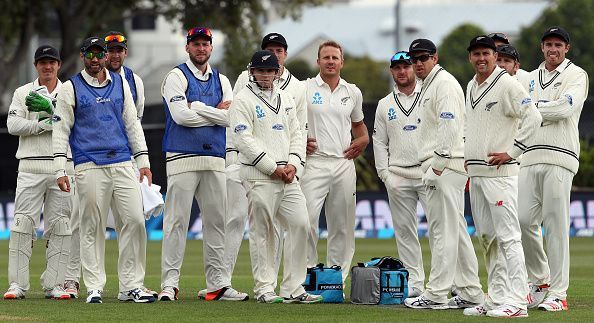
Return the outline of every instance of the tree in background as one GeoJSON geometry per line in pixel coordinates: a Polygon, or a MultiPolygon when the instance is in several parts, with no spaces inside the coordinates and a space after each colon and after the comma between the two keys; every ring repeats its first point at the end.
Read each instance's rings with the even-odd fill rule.
{"type": "Polygon", "coordinates": [[[468,59],[468,53],[467,48],[471,39],[479,35],[484,35],[485,31],[473,24],[463,24],[453,30],[444,38],[438,51],[439,57],[439,64],[441,65],[457,79],[464,89],[475,73],[468,59]]]}
{"type": "Polygon", "coordinates": [[[316,76],[317,72],[316,70],[310,68],[308,63],[302,59],[296,59],[292,60],[289,60],[285,65],[292,75],[294,75],[297,79],[302,80],[306,80],[307,78],[311,78],[316,76]]]}
{"type": "Polygon", "coordinates": [[[91,35],[103,35],[106,31],[114,29],[122,30],[124,19],[132,17],[139,9],[165,15],[168,19],[179,19],[185,29],[198,24],[220,30],[226,35],[224,62],[224,72],[229,75],[237,75],[244,69],[252,54],[258,48],[261,38],[261,23],[266,20],[268,11],[263,4],[267,4],[282,17],[289,15],[294,18],[298,18],[304,5],[320,5],[324,0],[279,0],[272,2],[261,0],[135,0],[102,1],[54,0],[39,1],[29,0],[12,1],[7,0],[0,0],[0,72],[0,106],[7,106],[1,102],[3,95],[14,82],[16,72],[23,62],[31,62],[32,58],[26,56],[33,37],[56,38],[60,40],[60,48],[63,64],[60,73],[60,78],[65,79],[77,72],[80,40],[91,35]]]}
{"type": "MultiPolygon", "coordinates": [[[[541,36],[548,27],[556,25],[561,26],[569,32],[571,39],[571,47],[567,57],[585,70],[590,76],[594,75],[594,4],[594,0],[559,0],[544,11],[540,17],[531,25],[522,29],[519,39],[514,44],[518,49],[521,56],[521,62],[522,68],[528,71],[536,69],[543,60],[543,55],[541,51],[541,36]]],[[[593,95],[594,83],[590,82],[589,94],[593,95]]]]}
{"type": "Polygon", "coordinates": [[[367,56],[361,57],[353,57],[345,53],[345,61],[343,69],[341,71],[341,76],[350,83],[356,84],[362,91],[364,102],[376,102],[385,96],[390,90],[389,58],[387,58],[385,62],[376,62],[367,56]]]}

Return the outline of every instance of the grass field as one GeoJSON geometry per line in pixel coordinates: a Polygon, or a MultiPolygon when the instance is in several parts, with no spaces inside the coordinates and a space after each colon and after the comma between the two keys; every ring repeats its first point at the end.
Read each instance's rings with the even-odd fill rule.
{"type": "MultiPolygon", "coordinates": [[[[121,303],[117,301],[117,279],[116,268],[117,250],[115,241],[108,241],[106,263],[108,279],[104,293],[103,304],[86,304],[83,299],[65,301],[45,300],[38,280],[44,265],[44,243],[40,240],[35,245],[31,265],[31,288],[25,300],[15,301],[0,300],[0,321],[33,321],[37,322],[56,321],[110,322],[115,321],[145,321],[149,322],[170,321],[276,321],[290,322],[315,321],[321,322],[366,321],[451,321],[492,320],[488,318],[463,317],[461,310],[413,310],[400,306],[367,306],[347,304],[320,304],[308,305],[286,304],[259,304],[252,300],[239,303],[202,301],[196,298],[198,290],[205,286],[202,258],[202,241],[188,241],[185,260],[182,270],[180,300],[176,302],[145,304],[121,303]]],[[[571,284],[569,292],[570,311],[562,313],[549,313],[533,310],[529,312],[530,317],[522,321],[573,321],[588,322],[594,320],[594,238],[572,238],[571,243],[571,284]]],[[[395,255],[395,245],[393,240],[358,239],[354,262],[366,260],[374,256],[395,255]]],[[[244,241],[233,280],[234,288],[252,294],[252,281],[246,240],[244,241]]],[[[149,242],[147,254],[147,272],[145,281],[148,288],[159,290],[161,242],[149,242]]],[[[0,280],[3,292],[7,285],[7,265],[8,241],[0,241],[0,280]]],[[[423,245],[426,273],[429,269],[428,239],[423,239],[423,245]]],[[[485,288],[485,273],[482,253],[478,250],[481,280],[485,288]]],[[[325,250],[325,240],[320,240],[320,250],[325,250]]]]}

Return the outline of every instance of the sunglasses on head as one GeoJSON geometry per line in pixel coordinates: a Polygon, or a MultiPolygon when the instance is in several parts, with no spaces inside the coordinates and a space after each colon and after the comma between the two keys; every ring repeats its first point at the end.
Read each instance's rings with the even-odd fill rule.
{"type": "Polygon", "coordinates": [[[488,37],[493,38],[498,38],[508,40],[508,36],[504,33],[497,32],[495,33],[491,33],[487,35],[488,37]]]}
{"type": "Polygon", "coordinates": [[[435,55],[427,54],[423,54],[425,55],[420,55],[415,57],[411,57],[411,61],[414,63],[419,62],[417,61],[426,62],[430,58],[434,56],[435,55]]]}
{"type": "Polygon", "coordinates": [[[112,42],[125,43],[127,42],[126,36],[114,34],[113,35],[109,35],[104,38],[106,39],[104,39],[106,43],[112,42]]]}
{"type": "Polygon", "coordinates": [[[408,52],[404,51],[399,51],[401,52],[398,52],[392,56],[391,61],[409,60],[411,59],[411,58],[408,52]]]}
{"type": "Polygon", "coordinates": [[[209,28],[201,27],[197,27],[190,29],[187,34],[187,38],[189,39],[193,36],[198,35],[203,35],[209,38],[212,38],[212,34],[210,29],[209,28]]]}
{"type": "Polygon", "coordinates": [[[85,58],[91,60],[96,57],[96,58],[101,59],[103,59],[105,56],[105,52],[101,52],[95,53],[88,51],[87,52],[83,52],[85,53],[83,54],[85,58]]]}

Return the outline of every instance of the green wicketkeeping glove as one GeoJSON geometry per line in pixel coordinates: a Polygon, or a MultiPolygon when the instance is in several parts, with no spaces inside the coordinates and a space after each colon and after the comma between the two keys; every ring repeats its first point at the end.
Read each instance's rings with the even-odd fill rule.
{"type": "Polygon", "coordinates": [[[32,91],[27,95],[25,103],[29,111],[34,112],[38,112],[42,114],[53,115],[54,104],[52,99],[38,93],[34,91],[32,91]]]}

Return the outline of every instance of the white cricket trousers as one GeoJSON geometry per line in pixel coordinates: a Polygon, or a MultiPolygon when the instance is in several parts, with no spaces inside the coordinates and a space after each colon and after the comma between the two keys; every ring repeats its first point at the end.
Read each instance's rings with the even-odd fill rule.
{"type": "Polygon", "coordinates": [[[284,257],[283,274],[279,295],[286,298],[299,296],[305,292],[302,285],[305,280],[307,268],[307,249],[303,247],[308,235],[309,223],[308,215],[304,212],[306,208],[305,198],[296,179],[292,184],[286,184],[281,181],[244,181],[248,198],[250,216],[253,220],[253,226],[249,229],[254,235],[253,239],[255,247],[257,266],[258,270],[254,274],[254,291],[256,298],[268,292],[274,292],[277,278],[277,271],[274,264],[277,245],[274,237],[277,234],[274,223],[276,219],[287,233],[285,241],[285,249],[289,254],[284,257]]]}
{"type": "Polygon", "coordinates": [[[9,245],[8,276],[9,284],[16,284],[24,290],[28,290],[30,286],[29,275],[29,263],[32,252],[33,242],[36,238],[36,229],[40,224],[40,219],[42,208],[44,216],[44,238],[48,240],[46,251],[47,266],[41,276],[42,287],[47,290],[63,283],[66,263],[69,256],[71,231],[69,221],[72,205],[71,193],[63,192],[58,188],[54,174],[39,174],[19,172],[17,178],[17,185],[15,199],[14,219],[12,224],[9,245]]]}
{"type": "Polygon", "coordinates": [[[447,296],[453,285],[457,290],[459,295],[465,300],[476,303],[483,303],[484,297],[478,275],[478,263],[470,237],[467,231],[467,225],[464,216],[464,189],[467,180],[466,176],[446,168],[440,176],[438,176],[434,187],[427,187],[427,204],[426,215],[428,223],[428,234],[432,257],[431,262],[431,270],[424,294],[429,299],[435,302],[442,303],[447,302],[447,296]]]}
{"type": "Polygon", "coordinates": [[[570,219],[569,214],[571,186],[574,174],[565,168],[559,166],[547,164],[538,164],[520,168],[519,179],[519,217],[522,233],[522,241],[525,252],[527,273],[529,282],[539,285],[544,284],[550,284],[548,295],[566,300],[569,283],[570,259],[569,242],[570,219]],[[546,243],[546,254],[544,249],[541,225],[544,226],[544,231],[546,243]]]}
{"type": "Polygon", "coordinates": [[[144,280],[143,276],[138,275],[138,266],[145,266],[142,262],[146,256],[146,248],[147,238],[144,219],[141,192],[132,165],[115,167],[93,168],[77,172],[76,179],[79,189],[80,211],[80,242],[83,279],[87,290],[103,290],[106,282],[105,263],[105,233],[107,217],[110,209],[117,209],[118,220],[123,224],[118,240],[119,251],[118,264],[119,292],[126,291],[141,287],[144,280]]]}
{"type": "Polygon", "coordinates": [[[336,265],[342,268],[343,284],[348,275],[355,249],[355,237],[354,233],[356,201],[356,172],[353,160],[341,158],[314,156],[308,156],[303,177],[301,181],[301,188],[306,199],[310,225],[309,236],[307,241],[308,259],[308,266],[312,267],[318,264],[317,244],[319,236],[319,218],[322,207],[324,207],[328,233],[327,244],[327,256],[326,265],[330,267],[336,265]]]}
{"type": "Polygon", "coordinates": [[[412,179],[403,177],[389,171],[389,173],[385,183],[387,190],[397,245],[398,255],[409,272],[409,280],[408,284],[409,288],[415,287],[422,291],[424,290],[425,273],[424,272],[421,247],[419,242],[418,235],[417,202],[420,201],[423,209],[427,209],[427,192],[423,184],[421,179],[412,179]]]}
{"type": "Polygon", "coordinates": [[[212,292],[228,286],[223,281],[227,266],[223,263],[224,247],[224,236],[225,218],[227,203],[226,177],[224,172],[212,171],[192,171],[168,176],[168,183],[164,211],[162,253],[161,269],[162,267],[161,288],[169,286],[179,288],[179,280],[185,249],[193,199],[197,200],[202,220],[204,269],[205,270],[207,291],[212,292]]]}
{"type": "MultiPolygon", "coordinates": [[[[249,218],[249,245],[252,271],[253,274],[258,271],[256,258],[256,249],[251,228],[253,225],[253,220],[248,215],[248,203],[246,190],[242,183],[239,172],[241,166],[238,164],[228,166],[225,170],[227,191],[227,211],[225,224],[224,249],[224,264],[227,266],[223,281],[225,285],[231,285],[232,276],[245,231],[246,224],[249,218]]],[[[276,232],[274,237],[276,246],[274,267],[277,275],[278,274],[281,260],[282,250],[283,235],[279,222],[274,220],[276,232]]]]}
{"type": "Polygon", "coordinates": [[[72,210],[70,218],[70,226],[72,231],[70,252],[66,269],[64,280],[71,280],[80,283],[81,269],[80,246],[80,206],[78,189],[76,189],[76,185],[73,176],[70,185],[71,185],[72,199],[72,210]]]}
{"type": "Polygon", "coordinates": [[[527,276],[521,239],[520,227],[517,210],[518,182],[518,176],[509,176],[505,177],[470,177],[470,198],[473,217],[479,238],[485,253],[485,261],[487,269],[488,295],[487,301],[494,304],[486,304],[490,309],[504,304],[516,306],[523,309],[527,309],[527,301],[526,297],[529,293],[527,281],[527,276]]]}

